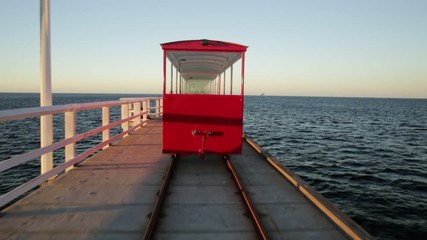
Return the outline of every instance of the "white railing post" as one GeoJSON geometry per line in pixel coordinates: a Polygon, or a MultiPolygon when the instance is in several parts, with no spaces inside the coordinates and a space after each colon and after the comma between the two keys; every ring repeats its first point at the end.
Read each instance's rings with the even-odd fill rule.
{"type": "MultiPolygon", "coordinates": [[[[106,126],[109,125],[110,121],[110,111],[108,106],[104,106],[106,107],[102,107],[102,126],[106,126]]],[[[104,142],[110,139],[110,129],[107,129],[102,132],[102,142],[104,142]]],[[[109,145],[107,145],[102,148],[105,149],[109,147],[109,145]]]]}
{"type": "MultiPolygon", "coordinates": [[[[40,106],[51,106],[52,104],[51,73],[50,30],[50,0],[40,0],[40,44],[41,76],[40,106]]],[[[53,143],[53,116],[51,115],[40,116],[40,143],[41,147],[47,146],[53,143]]],[[[41,174],[53,169],[53,153],[49,152],[41,156],[41,174]]]]}
{"type": "MultiPolygon", "coordinates": [[[[65,121],[64,125],[65,129],[65,139],[71,138],[75,136],[76,134],[76,115],[74,111],[70,111],[72,112],[65,112],[64,117],[64,121],[65,121]]],[[[65,161],[68,161],[74,159],[76,155],[76,143],[71,143],[65,146],[65,161]]],[[[68,168],[65,170],[67,171],[71,170],[74,167],[72,166],[68,168]]]]}
{"type": "Polygon", "coordinates": [[[160,98],[159,102],[160,100],[160,115],[163,116],[163,98],[160,98]]]}
{"type": "MultiPolygon", "coordinates": [[[[122,104],[121,107],[121,118],[122,120],[128,118],[129,116],[129,105],[127,102],[126,104],[122,104]]],[[[125,121],[127,122],[122,123],[121,126],[123,132],[128,130],[129,128],[129,122],[125,121]]],[[[125,138],[128,134],[125,134],[127,135],[124,135],[125,138]]]]}
{"type": "MultiPolygon", "coordinates": [[[[45,147],[51,145],[53,142],[53,116],[51,115],[47,115],[45,116],[41,116],[40,119],[40,147],[45,147]]],[[[53,169],[53,152],[49,152],[41,156],[41,174],[45,173],[50,170],[53,169]]]]}
{"type": "Polygon", "coordinates": [[[156,117],[159,117],[160,115],[160,101],[161,100],[157,99],[155,101],[156,106],[155,104],[155,113],[156,117]]]}
{"type": "Polygon", "coordinates": [[[133,103],[129,103],[128,106],[128,117],[135,115],[134,114],[134,104],[133,103]]]}
{"type": "MultiPolygon", "coordinates": [[[[145,100],[141,103],[143,103],[143,111],[147,113],[143,114],[143,119],[141,119],[145,122],[147,119],[147,115],[148,115],[150,110],[149,107],[149,101],[151,100],[145,100]],[[147,103],[148,101],[148,105],[147,103]]],[[[144,124],[145,126],[145,123],[144,124]]]]}
{"type": "MultiPolygon", "coordinates": [[[[141,114],[141,102],[137,101],[139,102],[135,102],[133,106],[134,110],[134,115],[138,115],[141,114]]],[[[141,117],[138,117],[134,119],[135,126],[136,125],[137,125],[141,123],[141,117]]],[[[138,126],[137,130],[139,128],[138,126]]]]}

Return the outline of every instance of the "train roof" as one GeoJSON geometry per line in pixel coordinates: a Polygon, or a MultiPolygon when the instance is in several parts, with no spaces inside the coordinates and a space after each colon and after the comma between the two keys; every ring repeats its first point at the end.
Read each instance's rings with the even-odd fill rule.
{"type": "Polygon", "coordinates": [[[241,58],[243,53],[247,50],[247,46],[222,41],[203,39],[199,40],[188,40],[165,43],[161,44],[162,49],[165,51],[167,57],[177,70],[181,72],[183,78],[187,80],[195,79],[204,80],[211,80],[226,70],[241,58]]]}
{"type": "Polygon", "coordinates": [[[205,51],[226,52],[244,52],[249,47],[239,44],[221,41],[205,39],[201,39],[199,40],[187,40],[170,42],[161,44],[162,49],[166,50],[189,51],[205,51]]]}

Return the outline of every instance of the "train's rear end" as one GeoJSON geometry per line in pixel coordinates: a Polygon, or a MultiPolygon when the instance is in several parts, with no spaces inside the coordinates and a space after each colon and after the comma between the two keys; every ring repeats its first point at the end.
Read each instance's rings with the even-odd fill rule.
{"type": "Polygon", "coordinates": [[[192,40],[173,42],[161,44],[164,53],[163,68],[163,153],[167,153],[184,155],[189,154],[198,154],[202,157],[207,153],[212,153],[223,156],[241,153],[242,145],[244,86],[244,63],[247,46],[226,42],[202,39],[204,40],[192,40]]]}

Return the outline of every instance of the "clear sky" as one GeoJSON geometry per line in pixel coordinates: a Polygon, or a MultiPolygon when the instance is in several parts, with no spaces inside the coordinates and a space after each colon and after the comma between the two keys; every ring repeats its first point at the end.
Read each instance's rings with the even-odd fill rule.
{"type": "MultiPolygon", "coordinates": [[[[249,46],[246,56],[246,94],[301,96],[397,97],[427,98],[427,0],[245,0],[237,1],[227,0],[205,1],[175,0],[51,0],[52,79],[54,92],[93,93],[161,93],[162,71],[162,53],[159,43],[172,41],[204,38],[238,43],[249,46]]],[[[38,92],[40,87],[39,26],[39,0],[0,0],[0,92],[38,92]]]]}

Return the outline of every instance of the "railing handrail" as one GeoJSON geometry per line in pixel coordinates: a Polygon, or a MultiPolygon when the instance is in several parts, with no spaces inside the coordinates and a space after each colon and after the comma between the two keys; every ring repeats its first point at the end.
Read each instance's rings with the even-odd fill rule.
{"type": "Polygon", "coordinates": [[[64,147],[69,144],[77,142],[94,135],[100,133],[105,130],[110,129],[119,125],[124,122],[132,120],[148,112],[143,111],[143,113],[126,118],[115,122],[108,125],[93,129],[70,138],[65,139],[54,143],[48,146],[36,149],[26,153],[16,156],[10,158],[0,162],[0,172],[11,168],[31,160],[49,152],[57,150],[64,147]]]}
{"type": "Polygon", "coordinates": [[[53,177],[83,160],[90,155],[99,150],[104,149],[111,143],[127,135],[145,124],[151,109],[155,109],[156,115],[160,117],[162,110],[162,101],[161,97],[146,97],[142,98],[122,98],[118,101],[109,101],[71,104],[40,107],[25,108],[0,111],[0,122],[12,121],[35,117],[41,117],[47,115],[64,114],[65,128],[65,135],[64,139],[36,149],[17,156],[15,156],[0,162],[0,172],[11,168],[46,154],[65,147],[65,162],[45,172],[33,179],[0,196],[0,208],[36,186],[53,177]],[[102,109],[102,126],[92,128],[92,129],[76,135],[75,129],[76,127],[76,112],[92,109],[102,109]],[[94,146],[77,156],[75,150],[75,145],[77,142],[99,133],[103,133],[101,143],[94,146]],[[121,106],[121,119],[110,123],[110,107],[121,106]],[[120,124],[122,128],[122,132],[110,138],[110,130],[120,124]],[[156,101],[155,107],[150,106],[151,99],[156,101]],[[133,122],[133,126],[129,128],[129,122],[133,122]]]}
{"type": "Polygon", "coordinates": [[[80,111],[100,108],[105,107],[119,106],[125,104],[129,104],[144,100],[149,100],[158,99],[158,97],[149,97],[147,98],[123,98],[122,97],[123,101],[105,101],[101,102],[79,103],[73,104],[59,105],[40,107],[23,108],[6,110],[0,110],[0,122],[11,121],[41,116],[48,115],[58,114],[70,111],[80,111]]]}

